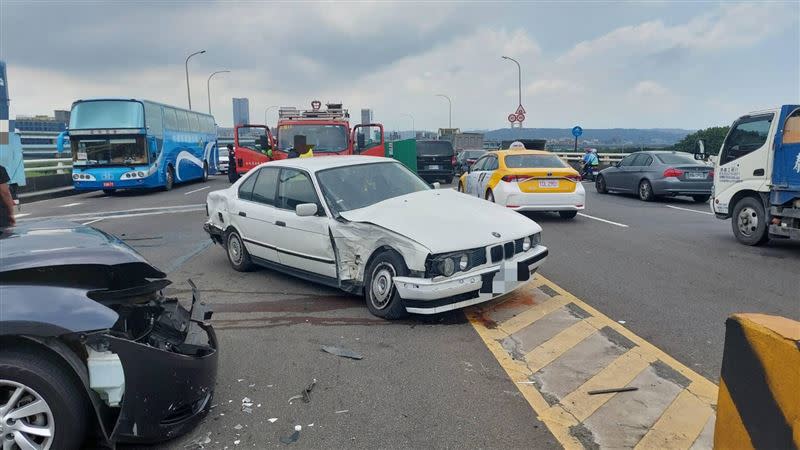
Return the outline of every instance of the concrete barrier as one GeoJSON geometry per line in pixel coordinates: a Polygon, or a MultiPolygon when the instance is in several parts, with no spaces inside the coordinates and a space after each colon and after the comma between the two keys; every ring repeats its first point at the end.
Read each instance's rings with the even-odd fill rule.
{"type": "Polygon", "coordinates": [[[714,449],[798,449],[800,445],[800,322],[781,317],[758,314],[735,314],[726,321],[726,331],[714,440],[714,449]]]}

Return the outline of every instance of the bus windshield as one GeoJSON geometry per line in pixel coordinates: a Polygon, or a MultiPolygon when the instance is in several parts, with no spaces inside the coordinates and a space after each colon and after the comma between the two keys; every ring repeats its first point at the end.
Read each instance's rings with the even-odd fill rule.
{"type": "Polygon", "coordinates": [[[294,144],[294,135],[305,135],[307,144],[311,147],[314,152],[340,152],[348,149],[348,139],[346,127],[342,125],[297,124],[293,125],[286,125],[279,126],[278,135],[278,149],[284,151],[291,149],[294,144]]]}
{"type": "Polygon", "coordinates": [[[143,106],[140,102],[119,100],[82,101],[74,105],[71,112],[69,128],[72,130],[87,129],[139,128],[144,128],[144,117],[143,106]]]}
{"type": "Polygon", "coordinates": [[[99,137],[76,138],[70,139],[73,157],[73,165],[80,166],[121,165],[138,165],[147,164],[148,160],[144,137],[140,136],[129,137],[97,138],[99,137]]]}

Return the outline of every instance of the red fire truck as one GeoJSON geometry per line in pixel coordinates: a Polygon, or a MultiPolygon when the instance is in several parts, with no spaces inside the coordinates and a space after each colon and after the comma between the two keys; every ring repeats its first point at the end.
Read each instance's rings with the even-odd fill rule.
{"type": "Polygon", "coordinates": [[[356,154],[376,156],[385,156],[384,130],[382,124],[360,124],[350,127],[350,116],[347,109],[343,109],[341,104],[328,103],[323,111],[321,102],[314,100],[310,110],[302,110],[292,107],[280,107],[277,133],[274,137],[268,126],[247,124],[236,126],[234,132],[234,157],[230,158],[231,170],[235,170],[235,174],[240,175],[263,162],[287,158],[296,135],[304,135],[315,156],[330,155],[349,155],[356,154]]]}

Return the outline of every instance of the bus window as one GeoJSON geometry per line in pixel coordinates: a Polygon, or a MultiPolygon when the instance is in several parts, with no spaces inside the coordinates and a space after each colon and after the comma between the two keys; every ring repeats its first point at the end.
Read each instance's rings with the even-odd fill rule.
{"type": "Polygon", "coordinates": [[[162,115],[162,107],[159,105],[146,102],[145,105],[145,119],[148,130],[148,134],[161,138],[163,136],[162,115]]]}
{"type": "Polygon", "coordinates": [[[171,130],[177,130],[177,120],[176,111],[172,108],[164,108],[164,128],[171,130]]]}
{"type": "Polygon", "coordinates": [[[181,131],[189,131],[190,127],[189,126],[189,121],[187,112],[182,110],[176,110],[178,121],[178,129],[181,131]]]}
{"type": "Polygon", "coordinates": [[[200,132],[199,118],[197,114],[195,113],[188,113],[189,117],[189,130],[193,132],[200,132]]]}

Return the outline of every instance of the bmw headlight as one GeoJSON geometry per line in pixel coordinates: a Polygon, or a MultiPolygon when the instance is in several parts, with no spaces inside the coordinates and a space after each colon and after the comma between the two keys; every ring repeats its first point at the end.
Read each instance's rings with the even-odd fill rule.
{"type": "Polygon", "coordinates": [[[531,246],[533,247],[538,245],[541,244],[541,232],[530,236],[531,246]]]}
{"type": "Polygon", "coordinates": [[[451,276],[455,271],[455,261],[453,257],[449,257],[441,261],[439,265],[439,270],[442,275],[447,276],[451,276]]]}
{"type": "Polygon", "coordinates": [[[469,266],[469,258],[467,254],[462,254],[460,258],[459,259],[459,270],[461,271],[465,271],[469,266]]]}
{"type": "Polygon", "coordinates": [[[523,240],[522,246],[522,250],[524,251],[528,251],[531,247],[531,238],[529,237],[525,237],[523,240]]]}

